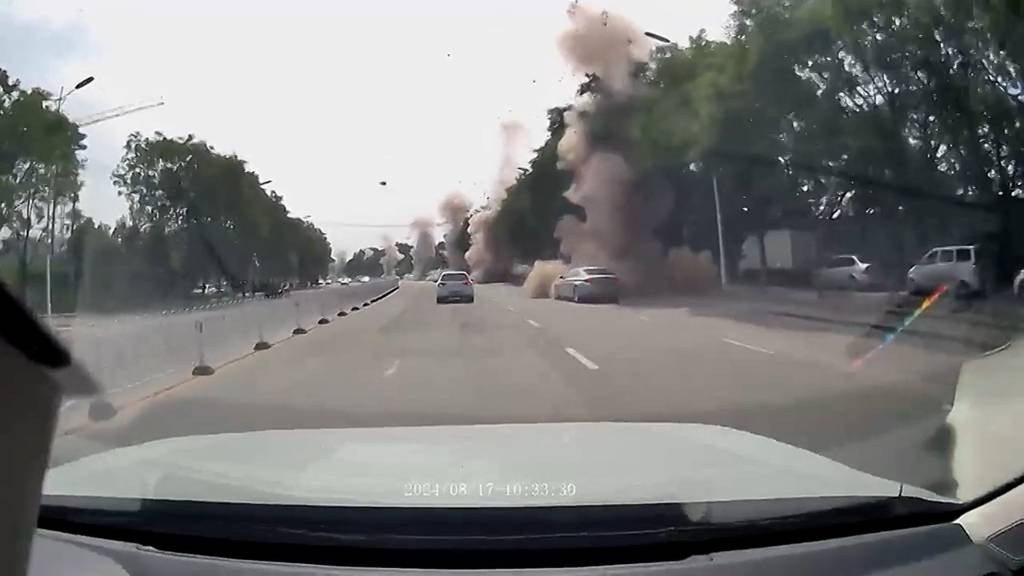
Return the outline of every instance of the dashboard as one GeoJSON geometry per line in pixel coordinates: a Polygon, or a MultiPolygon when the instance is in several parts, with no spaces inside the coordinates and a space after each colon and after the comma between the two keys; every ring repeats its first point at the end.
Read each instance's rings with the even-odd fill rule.
{"type": "MultiPolygon", "coordinates": [[[[696,555],[678,561],[614,565],[534,569],[528,572],[537,576],[583,574],[658,576],[662,575],[773,574],[823,574],[840,575],[885,574],[891,576],[949,574],[978,575],[1013,574],[1011,568],[994,548],[976,543],[958,522],[815,542],[696,555]]],[[[428,569],[386,569],[243,560],[165,551],[135,544],[42,530],[36,534],[32,547],[29,576],[72,574],[84,576],[167,576],[181,574],[200,576],[230,576],[246,574],[269,576],[346,575],[372,572],[380,576],[394,575],[412,576],[417,575],[466,574],[466,570],[428,569]]],[[[478,570],[484,573],[500,570],[478,570]]]]}

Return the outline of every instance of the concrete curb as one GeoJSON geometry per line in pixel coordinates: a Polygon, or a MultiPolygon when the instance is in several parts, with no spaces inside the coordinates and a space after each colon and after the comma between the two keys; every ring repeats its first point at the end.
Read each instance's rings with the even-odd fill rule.
{"type": "MultiPolygon", "coordinates": [[[[843,319],[786,311],[769,311],[770,314],[781,317],[786,317],[815,322],[847,326],[879,331],[888,333],[897,331],[897,326],[882,323],[843,319]]],[[[985,349],[990,347],[993,343],[933,332],[923,331],[911,328],[906,328],[900,333],[907,336],[968,345],[980,349],[985,349]]]]}
{"type": "Polygon", "coordinates": [[[986,351],[981,354],[980,357],[987,357],[1004,351],[1012,346],[1013,340],[1011,339],[1001,345],[986,351]]]}

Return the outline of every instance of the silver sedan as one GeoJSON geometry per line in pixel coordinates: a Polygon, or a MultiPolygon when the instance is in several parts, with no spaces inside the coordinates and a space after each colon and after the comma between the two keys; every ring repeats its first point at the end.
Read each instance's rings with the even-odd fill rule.
{"type": "Polygon", "coordinates": [[[594,301],[619,302],[619,281],[616,275],[608,269],[601,267],[581,267],[571,269],[565,274],[558,277],[551,290],[555,299],[569,299],[575,302],[594,301]]]}
{"type": "Polygon", "coordinates": [[[838,289],[857,290],[865,288],[872,284],[871,265],[864,262],[856,255],[838,255],[831,258],[825,265],[814,272],[813,280],[816,287],[820,289],[838,289]]]}

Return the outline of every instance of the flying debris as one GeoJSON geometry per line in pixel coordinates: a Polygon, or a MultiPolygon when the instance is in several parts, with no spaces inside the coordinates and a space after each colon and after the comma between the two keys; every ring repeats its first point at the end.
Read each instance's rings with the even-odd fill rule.
{"type": "Polygon", "coordinates": [[[467,268],[464,254],[456,248],[457,238],[462,229],[471,207],[469,199],[461,193],[456,191],[448,194],[439,205],[439,212],[445,228],[444,239],[448,261],[448,269],[463,270],[467,268]]]}
{"type": "Polygon", "coordinates": [[[525,130],[519,122],[503,122],[501,127],[502,143],[502,153],[498,173],[484,206],[470,217],[468,229],[471,239],[471,245],[464,258],[471,269],[473,278],[479,282],[503,281],[509,274],[512,264],[509,248],[502,239],[491,234],[491,226],[498,214],[505,199],[508,187],[514,183],[519,173],[519,154],[524,147],[525,137],[525,130]]]}
{"type": "Polygon", "coordinates": [[[647,31],[643,34],[650,38],[667,44],[671,44],[672,42],[671,40],[663,36],[653,32],[647,31]]]}

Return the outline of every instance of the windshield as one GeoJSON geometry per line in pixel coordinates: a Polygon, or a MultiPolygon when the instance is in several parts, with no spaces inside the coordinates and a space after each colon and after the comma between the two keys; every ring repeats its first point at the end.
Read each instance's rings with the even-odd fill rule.
{"type": "Polygon", "coordinates": [[[372,2],[102,2],[73,9],[55,0],[13,0],[0,11],[0,281],[63,343],[102,391],[94,397],[64,397],[45,488],[50,495],[334,506],[525,507],[912,495],[969,502],[1024,474],[1015,427],[1024,412],[1018,271],[1024,268],[1024,53],[1013,47],[1024,17],[990,2],[957,11],[954,2],[668,0],[472,3],[451,0],[372,2]]]}

